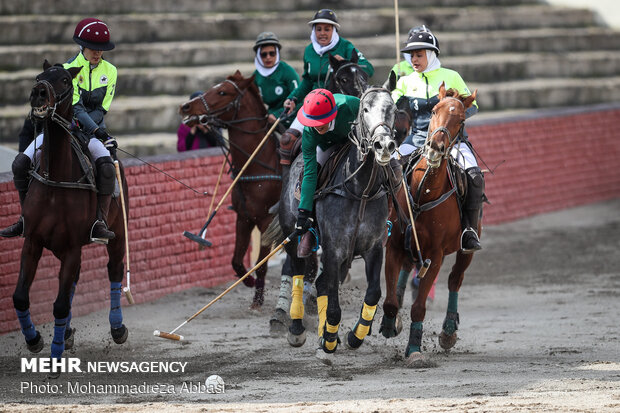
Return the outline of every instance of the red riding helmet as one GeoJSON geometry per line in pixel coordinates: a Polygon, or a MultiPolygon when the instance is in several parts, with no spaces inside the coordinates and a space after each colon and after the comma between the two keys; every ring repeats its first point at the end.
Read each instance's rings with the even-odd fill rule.
{"type": "Polygon", "coordinates": [[[76,43],[84,47],[94,50],[106,51],[114,49],[115,45],[110,40],[110,33],[106,24],[101,20],[94,18],[85,18],[78,23],[75,29],[73,39],[76,43]]]}
{"type": "Polygon", "coordinates": [[[332,93],[326,89],[315,89],[308,93],[304,99],[303,107],[297,112],[297,119],[305,126],[312,127],[324,125],[330,122],[336,117],[338,108],[336,105],[334,97],[332,93]]]}

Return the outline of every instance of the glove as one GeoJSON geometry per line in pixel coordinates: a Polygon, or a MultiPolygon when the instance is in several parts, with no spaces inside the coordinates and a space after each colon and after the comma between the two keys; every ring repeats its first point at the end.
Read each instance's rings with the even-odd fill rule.
{"type": "Polygon", "coordinates": [[[115,149],[118,147],[117,142],[114,137],[108,136],[107,137],[103,142],[104,146],[109,150],[115,149]]]}
{"type": "Polygon", "coordinates": [[[301,235],[308,231],[311,228],[314,221],[311,215],[311,211],[304,209],[298,209],[298,217],[297,222],[295,228],[299,235],[301,235]]]}

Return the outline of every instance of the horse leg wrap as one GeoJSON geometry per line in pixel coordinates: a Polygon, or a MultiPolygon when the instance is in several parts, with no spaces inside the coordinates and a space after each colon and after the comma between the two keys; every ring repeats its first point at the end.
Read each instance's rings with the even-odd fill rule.
{"type": "Polygon", "coordinates": [[[120,300],[122,287],[121,286],[121,282],[110,282],[110,305],[109,320],[111,328],[117,329],[122,327],[122,313],[120,300]]]}
{"type": "Polygon", "coordinates": [[[323,336],[327,315],[326,316],[327,311],[328,301],[328,296],[325,295],[317,297],[317,306],[319,319],[318,326],[318,336],[321,337],[323,336]]]}
{"type": "Polygon", "coordinates": [[[299,319],[303,319],[304,314],[303,293],[303,289],[304,285],[303,281],[304,275],[297,275],[293,276],[292,297],[290,309],[290,315],[292,320],[299,319]]]}
{"type": "Polygon", "coordinates": [[[404,291],[406,288],[407,281],[409,277],[410,273],[409,271],[402,269],[401,269],[399,273],[399,279],[398,277],[397,287],[398,289],[402,289],[404,291]]]}
{"type": "Polygon", "coordinates": [[[361,312],[361,316],[354,330],[355,336],[360,340],[362,340],[369,334],[376,311],[377,305],[371,306],[365,303],[364,304],[361,312]]]}
{"type": "Polygon", "coordinates": [[[281,282],[279,295],[276,307],[276,309],[280,309],[286,312],[290,305],[291,287],[292,281],[291,276],[287,275],[281,275],[281,282]]]}
{"type": "Polygon", "coordinates": [[[447,312],[451,312],[456,313],[458,312],[458,292],[449,291],[449,299],[448,303],[447,312]]]}
{"type": "Polygon", "coordinates": [[[458,312],[452,312],[448,311],[445,318],[442,326],[442,330],[446,335],[450,336],[458,330],[458,326],[460,321],[458,312]]]}
{"type": "Polygon", "coordinates": [[[32,341],[37,337],[37,332],[32,322],[29,309],[22,311],[16,309],[16,311],[21,328],[21,330],[27,342],[32,341]]]}
{"type": "Polygon", "coordinates": [[[415,352],[421,352],[422,332],[423,326],[423,322],[419,321],[420,322],[412,322],[410,328],[410,335],[406,352],[404,357],[408,357],[411,354],[415,352]]]}
{"type": "Polygon", "coordinates": [[[65,344],[64,340],[67,323],[67,317],[60,319],[55,319],[54,333],[52,342],[51,347],[51,357],[53,358],[60,359],[62,356],[63,351],[64,353],[65,344]]]}
{"type": "Polygon", "coordinates": [[[325,330],[323,337],[322,344],[323,350],[327,353],[332,353],[336,350],[339,340],[338,335],[339,323],[335,326],[328,323],[327,321],[326,325],[325,330]]]}
{"type": "Polygon", "coordinates": [[[287,129],[282,135],[280,139],[280,145],[279,149],[280,157],[280,164],[285,165],[290,165],[292,161],[293,155],[293,148],[297,140],[301,138],[301,132],[295,129],[287,129]]]}

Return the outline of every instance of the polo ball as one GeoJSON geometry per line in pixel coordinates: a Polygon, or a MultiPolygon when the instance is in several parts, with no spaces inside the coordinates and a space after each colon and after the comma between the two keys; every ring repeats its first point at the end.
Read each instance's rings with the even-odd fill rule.
{"type": "Polygon", "coordinates": [[[224,380],[218,375],[211,375],[205,380],[205,384],[207,388],[223,388],[225,385],[224,380]]]}

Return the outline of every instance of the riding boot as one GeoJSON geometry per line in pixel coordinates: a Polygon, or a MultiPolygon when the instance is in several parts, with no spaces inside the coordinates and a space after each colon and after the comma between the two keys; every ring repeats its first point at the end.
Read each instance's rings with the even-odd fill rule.
{"type": "Polygon", "coordinates": [[[477,231],[482,207],[484,188],[484,177],[479,167],[473,167],[466,170],[468,184],[467,193],[463,210],[462,226],[463,230],[461,237],[461,252],[469,254],[482,249],[477,231]]]}
{"type": "Polygon", "coordinates": [[[109,240],[115,238],[115,234],[107,228],[106,222],[113,191],[114,189],[115,169],[111,157],[101,157],[95,161],[97,172],[97,190],[98,188],[97,201],[96,220],[91,229],[90,241],[96,243],[107,244],[109,240]]]}
{"type": "Polygon", "coordinates": [[[294,157],[293,150],[296,141],[301,138],[301,132],[295,129],[288,128],[282,135],[280,139],[280,145],[279,149],[280,157],[280,165],[290,165],[294,157]]]}
{"type": "MultiPolygon", "coordinates": [[[[12,165],[12,167],[14,178],[14,183],[19,195],[20,206],[23,211],[23,205],[28,189],[30,178],[28,173],[31,165],[31,161],[30,158],[22,153],[19,153],[16,157],[12,165]]],[[[9,238],[19,236],[23,236],[24,230],[24,223],[23,216],[20,216],[19,220],[10,226],[0,231],[0,236],[2,237],[9,238]]]]}

